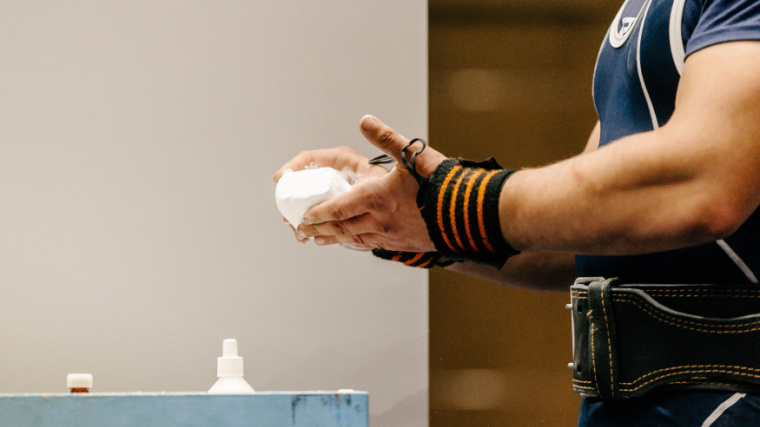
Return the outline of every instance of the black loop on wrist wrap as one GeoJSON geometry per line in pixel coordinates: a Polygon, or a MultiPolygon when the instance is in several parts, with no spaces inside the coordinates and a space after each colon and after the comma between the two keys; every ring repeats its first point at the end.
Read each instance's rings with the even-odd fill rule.
{"type": "Polygon", "coordinates": [[[471,261],[500,268],[510,257],[519,253],[502,236],[498,211],[499,199],[502,187],[514,170],[502,169],[493,158],[483,162],[476,162],[458,159],[448,159],[441,163],[430,178],[421,186],[418,194],[417,201],[427,226],[429,235],[437,250],[448,259],[454,261],[471,261]]]}

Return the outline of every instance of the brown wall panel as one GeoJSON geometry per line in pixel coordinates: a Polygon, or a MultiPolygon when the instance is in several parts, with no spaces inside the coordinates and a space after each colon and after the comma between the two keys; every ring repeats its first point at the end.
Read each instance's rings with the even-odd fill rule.
{"type": "MultiPolygon", "coordinates": [[[[535,2],[529,1],[437,1],[430,1],[429,79],[431,145],[450,156],[459,156],[478,160],[493,156],[503,165],[516,168],[542,165],[580,153],[596,120],[591,94],[593,67],[601,40],[619,4],[595,0],[535,2]]],[[[571,376],[567,366],[571,356],[569,316],[563,305],[570,299],[565,293],[534,292],[496,285],[436,268],[430,275],[430,410],[432,427],[467,426],[575,426],[580,397],[571,391],[571,376]]]]}

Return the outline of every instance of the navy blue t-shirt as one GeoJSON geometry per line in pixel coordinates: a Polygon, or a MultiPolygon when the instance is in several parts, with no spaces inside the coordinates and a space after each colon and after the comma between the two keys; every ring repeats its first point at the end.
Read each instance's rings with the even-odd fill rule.
{"type": "MultiPolygon", "coordinates": [[[[674,112],[676,91],[685,58],[697,51],[720,43],[743,40],[760,40],[760,0],[627,0],[613,22],[601,48],[594,76],[594,98],[601,125],[600,148],[626,136],[655,129],[665,124],[674,112]]],[[[760,272],[760,211],[755,211],[736,233],[720,241],[682,249],[634,256],[576,256],[576,263],[581,276],[618,277],[630,283],[757,283],[760,272]]]]}
{"type": "MultiPolygon", "coordinates": [[[[720,43],[743,40],[760,40],[760,0],[627,0],[614,20],[601,48],[594,77],[594,98],[601,125],[600,147],[629,135],[657,129],[669,120],[674,110],[676,92],[685,58],[697,51],[720,43]]],[[[756,210],[737,232],[724,240],[677,250],[634,256],[576,256],[577,265],[581,276],[619,277],[630,283],[757,283],[760,272],[760,211],[756,210]]],[[[718,391],[685,391],[677,393],[655,394],[622,402],[604,401],[592,398],[585,398],[579,414],[579,426],[589,427],[604,426],[729,426],[760,425],[760,396],[718,391]]]]}

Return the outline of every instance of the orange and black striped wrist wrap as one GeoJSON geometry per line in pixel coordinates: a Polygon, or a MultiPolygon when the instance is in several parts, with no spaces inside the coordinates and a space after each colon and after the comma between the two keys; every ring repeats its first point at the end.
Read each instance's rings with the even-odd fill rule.
{"type": "Polygon", "coordinates": [[[439,266],[446,267],[454,262],[446,259],[443,255],[438,252],[420,252],[416,253],[412,252],[396,251],[381,249],[373,249],[373,254],[378,257],[387,260],[400,262],[407,266],[423,268],[431,268],[435,266],[439,266]]]}
{"type": "Polygon", "coordinates": [[[498,211],[499,199],[502,187],[514,170],[502,169],[493,158],[483,162],[475,162],[459,159],[448,159],[441,163],[435,171],[420,188],[417,201],[427,226],[429,235],[439,253],[450,261],[470,261],[501,268],[508,258],[519,253],[502,236],[498,211]]]}

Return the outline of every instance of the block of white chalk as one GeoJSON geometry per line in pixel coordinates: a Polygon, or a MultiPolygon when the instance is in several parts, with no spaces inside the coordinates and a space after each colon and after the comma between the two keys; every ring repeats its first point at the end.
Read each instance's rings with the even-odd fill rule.
{"type": "Polygon", "coordinates": [[[310,208],[333,198],[350,190],[351,185],[340,171],[327,167],[288,172],[283,174],[277,184],[275,191],[276,204],[280,212],[294,228],[303,222],[303,216],[310,208]]]}

